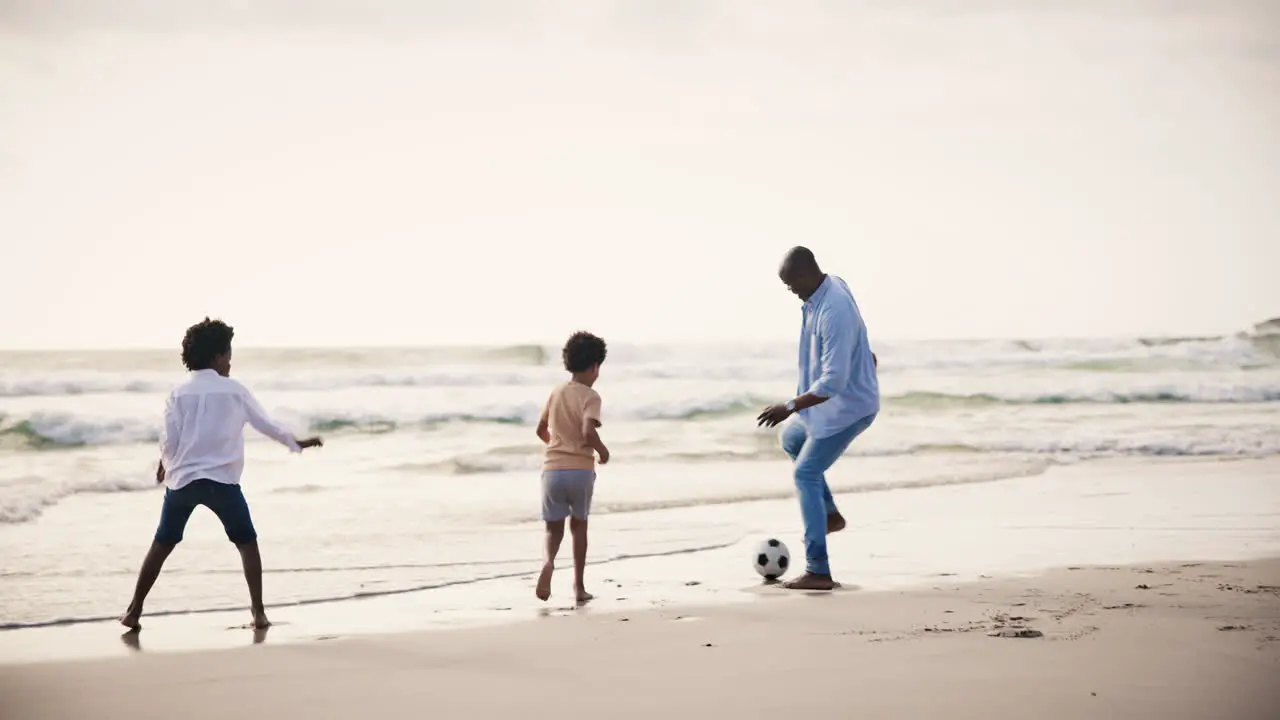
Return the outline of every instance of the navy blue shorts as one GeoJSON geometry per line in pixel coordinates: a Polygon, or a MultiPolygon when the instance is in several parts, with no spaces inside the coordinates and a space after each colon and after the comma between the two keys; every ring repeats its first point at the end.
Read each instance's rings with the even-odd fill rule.
{"type": "Polygon", "coordinates": [[[237,545],[256,542],[257,536],[244,495],[239,485],[226,484],[207,479],[198,479],[177,490],[166,489],[159,524],[154,539],[158,543],[175,545],[181,542],[187,522],[196,507],[202,505],[212,510],[221,522],[229,540],[237,545]]]}

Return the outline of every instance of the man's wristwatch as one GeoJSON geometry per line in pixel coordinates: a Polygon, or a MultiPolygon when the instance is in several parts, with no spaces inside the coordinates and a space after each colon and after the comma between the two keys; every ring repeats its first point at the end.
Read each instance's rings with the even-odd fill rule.
{"type": "Polygon", "coordinates": [[[796,413],[796,404],[794,399],[789,399],[783,406],[791,413],[796,413]]]}

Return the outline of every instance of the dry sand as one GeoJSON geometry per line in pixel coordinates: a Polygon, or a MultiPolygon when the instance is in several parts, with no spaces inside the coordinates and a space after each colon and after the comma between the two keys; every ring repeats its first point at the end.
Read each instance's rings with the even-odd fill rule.
{"type": "Polygon", "coordinates": [[[1175,563],[1154,567],[1062,569],[1040,576],[955,585],[942,576],[935,587],[907,592],[859,592],[851,587],[833,594],[797,595],[762,588],[763,602],[692,609],[609,614],[551,611],[537,621],[465,630],[347,638],[192,653],[139,653],[124,659],[0,666],[3,718],[251,718],[768,717],[797,712],[841,718],[1280,718],[1280,560],[1245,563],[1175,563]]]}

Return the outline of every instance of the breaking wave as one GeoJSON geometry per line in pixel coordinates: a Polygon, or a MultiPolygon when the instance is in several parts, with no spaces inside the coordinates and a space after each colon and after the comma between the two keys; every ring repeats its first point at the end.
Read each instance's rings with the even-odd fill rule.
{"type": "MultiPolygon", "coordinates": [[[[876,344],[883,374],[924,371],[1047,370],[1134,373],[1168,370],[1224,371],[1280,367],[1280,335],[1260,333],[1223,336],[1080,340],[940,341],[876,344]]],[[[247,384],[257,391],[328,391],[359,388],[436,388],[543,385],[562,378],[556,349],[535,344],[493,348],[477,348],[244,350],[237,353],[237,366],[247,384]]],[[[172,352],[25,353],[0,353],[0,398],[165,393],[181,378],[172,352]]],[[[785,381],[794,379],[794,347],[788,344],[763,345],[611,347],[607,373],[612,381],[654,380],[785,381]]]]}
{"type": "MultiPolygon", "coordinates": [[[[158,442],[160,419],[156,416],[111,418],[70,413],[38,411],[26,416],[10,417],[0,415],[0,446],[40,449],[158,442]]],[[[533,424],[542,410],[538,404],[524,403],[505,408],[464,412],[448,412],[415,414],[401,410],[399,414],[314,412],[305,414],[282,409],[274,414],[300,432],[333,434],[346,432],[377,434],[404,431],[426,431],[457,423],[510,425],[533,424]]],[[[684,402],[656,402],[618,409],[609,417],[622,421],[692,421],[724,417],[757,409],[768,403],[767,399],[746,394],[735,394],[729,396],[684,402]]]]}
{"type": "Polygon", "coordinates": [[[1123,404],[1190,403],[1260,403],[1280,401],[1280,386],[1206,387],[1183,391],[1165,390],[1122,392],[1102,390],[1083,392],[1078,391],[1042,394],[1014,394],[1003,396],[985,393],[959,394],[921,391],[883,398],[885,403],[923,408],[968,407],[993,405],[1123,404]]]}
{"type": "MultiPolygon", "coordinates": [[[[1202,383],[1184,388],[1162,387],[1125,391],[1101,389],[1039,393],[1011,391],[1003,393],[955,393],[916,391],[883,397],[883,405],[912,413],[1001,406],[1102,405],[1209,403],[1243,404],[1280,402],[1280,384],[1236,385],[1202,383]]],[[[0,447],[39,450],[73,447],[156,442],[160,436],[158,412],[144,416],[104,417],[100,415],[81,415],[74,412],[37,410],[26,415],[0,416],[0,447]]],[[[429,431],[459,423],[472,424],[518,425],[535,423],[542,407],[537,403],[525,402],[464,412],[416,412],[409,410],[350,412],[277,410],[273,412],[298,432],[329,434],[356,433],[376,434],[429,431]]],[[[733,392],[720,396],[662,401],[645,397],[609,404],[610,421],[638,422],[661,421],[711,421],[755,412],[776,399],[752,392],[733,392]]]]}

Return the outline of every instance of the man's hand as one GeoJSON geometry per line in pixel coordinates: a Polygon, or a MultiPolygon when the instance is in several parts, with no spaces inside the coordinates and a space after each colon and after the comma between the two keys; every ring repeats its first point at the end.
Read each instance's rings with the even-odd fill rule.
{"type": "Polygon", "coordinates": [[[319,437],[313,437],[296,441],[301,449],[306,449],[314,447],[323,447],[323,440],[319,437]]]}
{"type": "Polygon", "coordinates": [[[792,412],[785,405],[779,404],[770,406],[764,409],[757,418],[758,422],[758,427],[775,427],[791,416],[792,412]]]}
{"type": "Polygon", "coordinates": [[[607,447],[601,445],[598,449],[599,461],[601,465],[608,464],[610,457],[610,453],[607,447]]]}
{"type": "Polygon", "coordinates": [[[166,472],[163,463],[162,459],[158,464],[156,472],[156,484],[162,484],[166,477],[166,472]]]}

